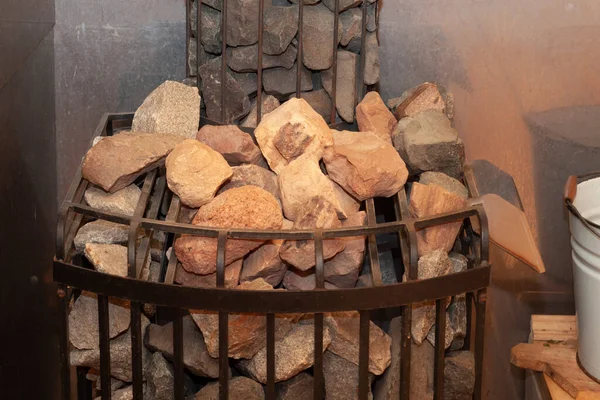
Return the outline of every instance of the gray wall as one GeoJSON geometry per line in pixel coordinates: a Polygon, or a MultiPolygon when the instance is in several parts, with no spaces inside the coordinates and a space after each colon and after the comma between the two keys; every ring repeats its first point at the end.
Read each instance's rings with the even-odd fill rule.
{"type": "Polygon", "coordinates": [[[561,201],[562,189],[567,176],[600,169],[600,3],[594,0],[492,0],[383,0],[380,36],[381,41],[382,93],[385,98],[398,96],[402,91],[423,81],[436,81],[446,85],[456,98],[455,126],[464,140],[468,159],[486,158],[513,175],[521,194],[528,219],[534,230],[550,276],[571,284],[571,269],[568,227],[561,201]]]}
{"type": "Polygon", "coordinates": [[[106,112],[120,112],[135,111],[148,93],[166,79],[182,80],[185,76],[185,2],[181,0],[56,0],[55,54],[56,66],[56,119],[57,141],[58,197],[62,199],[87,147],[101,115],[106,112]]]}
{"type": "Polygon", "coordinates": [[[55,132],[54,127],[54,83],[53,46],[54,0],[8,0],[0,4],[0,208],[2,212],[0,228],[0,339],[3,348],[0,357],[0,397],[8,399],[44,399],[57,398],[59,381],[56,315],[56,289],[52,281],[52,259],[54,252],[54,241],[56,206],[55,132]]]}

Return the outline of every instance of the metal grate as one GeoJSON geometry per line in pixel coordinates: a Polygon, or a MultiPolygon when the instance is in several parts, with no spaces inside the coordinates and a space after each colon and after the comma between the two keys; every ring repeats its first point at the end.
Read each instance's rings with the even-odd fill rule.
{"type": "MultiPolygon", "coordinates": [[[[369,320],[371,311],[402,306],[401,371],[399,377],[401,399],[409,399],[411,354],[411,304],[436,300],[436,338],[434,376],[435,399],[442,399],[444,391],[444,338],[446,318],[444,299],[462,293],[468,293],[468,312],[467,347],[475,353],[475,399],[481,399],[481,379],[486,299],[486,288],[490,281],[489,246],[486,215],[481,205],[468,206],[459,211],[425,218],[412,218],[408,210],[406,194],[403,188],[394,198],[396,221],[377,224],[374,199],[366,200],[367,226],[319,230],[268,231],[206,228],[176,222],[181,209],[179,198],[166,189],[165,170],[155,169],[144,176],[141,196],[133,217],[100,211],[84,204],[83,196],[90,183],[81,178],[81,166],[60,209],[54,266],[54,280],[59,283],[60,348],[63,399],[71,399],[69,355],[68,307],[76,288],[98,294],[98,313],[100,333],[101,385],[103,399],[110,399],[110,367],[108,298],[113,297],[130,301],[133,381],[134,399],[142,399],[142,347],[141,316],[142,304],[154,304],[172,310],[174,351],[175,399],[184,399],[183,335],[182,322],[184,310],[193,309],[219,312],[220,399],[228,399],[228,315],[232,313],[258,313],[267,315],[267,399],[275,399],[275,313],[314,313],[314,399],[324,399],[323,360],[323,316],[325,312],[358,310],[360,315],[359,376],[359,399],[368,399],[369,320]],[[228,239],[252,239],[315,240],[316,289],[312,291],[247,291],[224,288],[225,245],[228,239]],[[167,261],[163,248],[164,279],[160,284],[138,280],[142,268],[150,253],[150,241],[154,231],[164,231],[172,238],[182,233],[218,239],[217,266],[217,288],[204,289],[173,285],[173,281],[177,259],[174,251],[167,261]],[[73,239],[82,222],[91,217],[129,225],[128,274],[126,278],[103,274],[74,264],[73,239]],[[469,260],[467,271],[427,280],[417,280],[417,230],[458,220],[464,220],[460,237],[462,250],[469,260]],[[323,239],[366,235],[374,287],[332,290],[324,289],[323,239]],[[382,284],[378,253],[374,235],[397,232],[408,282],[388,285],[382,284]],[[480,235],[475,234],[469,222],[473,218],[478,222],[480,235]],[[136,243],[138,229],[145,229],[146,235],[140,243],[136,243]],[[158,219],[159,214],[165,215],[164,221],[158,219]]],[[[94,136],[110,136],[118,129],[130,126],[134,114],[104,114],[94,136]]],[[[465,171],[466,183],[471,187],[473,176],[468,166],[465,171]]],[[[78,393],[80,399],[87,398],[84,393],[78,393]]]]}

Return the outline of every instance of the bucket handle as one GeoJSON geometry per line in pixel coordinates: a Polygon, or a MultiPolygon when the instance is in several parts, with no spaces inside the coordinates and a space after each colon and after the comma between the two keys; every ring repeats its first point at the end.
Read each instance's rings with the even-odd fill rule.
{"type": "Polygon", "coordinates": [[[567,179],[564,190],[564,202],[568,211],[575,217],[593,234],[600,239],[600,235],[596,229],[600,230],[600,225],[597,224],[587,219],[581,215],[574,203],[577,192],[577,186],[579,182],[582,182],[593,178],[600,177],[600,172],[596,172],[578,176],[571,175],[567,179]]]}

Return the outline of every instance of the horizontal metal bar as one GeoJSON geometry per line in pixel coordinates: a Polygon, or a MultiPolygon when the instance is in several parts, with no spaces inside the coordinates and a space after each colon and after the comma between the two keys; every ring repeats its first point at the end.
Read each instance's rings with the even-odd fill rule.
{"type": "Polygon", "coordinates": [[[316,289],[312,291],[261,291],[259,296],[256,292],[223,288],[197,288],[150,282],[105,274],[92,270],[55,260],[54,265],[54,281],[67,285],[105,295],[146,303],[175,308],[252,313],[279,313],[348,311],[360,309],[364,310],[396,307],[422,301],[430,301],[488,287],[490,278],[490,265],[484,262],[479,266],[469,270],[431,279],[374,287],[346,289],[316,289]]]}

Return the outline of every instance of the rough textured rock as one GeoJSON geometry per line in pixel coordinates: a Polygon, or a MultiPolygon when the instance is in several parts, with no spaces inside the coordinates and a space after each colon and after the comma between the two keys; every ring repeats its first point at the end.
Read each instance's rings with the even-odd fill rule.
{"type": "Polygon", "coordinates": [[[462,199],[466,200],[468,197],[468,191],[466,187],[459,181],[441,172],[428,171],[422,173],[419,178],[419,183],[425,185],[429,185],[434,184],[442,187],[447,191],[456,195],[462,199]]]}
{"type": "Polygon", "coordinates": [[[358,200],[365,200],[372,197],[389,197],[395,194],[403,187],[408,177],[408,172],[404,163],[395,150],[389,143],[368,132],[333,131],[334,145],[325,150],[324,159],[330,178],[358,200]]]}
{"type": "MultiPolygon", "coordinates": [[[[412,216],[420,218],[454,211],[462,209],[466,204],[465,200],[437,185],[425,185],[415,182],[411,187],[409,207],[412,216]]],[[[447,253],[451,250],[462,225],[462,220],[457,220],[459,221],[428,227],[417,232],[417,243],[419,256],[426,254],[439,249],[443,250],[447,253]]]]}
{"type": "Polygon", "coordinates": [[[278,175],[287,164],[304,154],[316,161],[322,157],[324,148],[333,144],[332,134],[324,119],[312,109],[305,100],[293,98],[289,100],[272,112],[265,116],[255,130],[255,136],[262,152],[273,171],[278,175]]]}
{"type": "Polygon", "coordinates": [[[199,126],[200,97],[196,89],[175,81],[166,81],[152,91],[136,111],[134,117],[132,125],[132,132],[159,133],[177,135],[187,138],[193,138],[199,126]]]}
{"type": "MultiPolygon", "coordinates": [[[[340,227],[341,225],[334,207],[328,200],[321,196],[317,196],[310,199],[301,209],[294,223],[294,229],[323,229],[340,227]]],[[[280,250],[280,257],[285,261],[303,272],[315,266],[315,242],[312,240],[297,240],[295,241],[286,241],[282,246],[280,250]]],[[[327,260],[333,257],[344,249],[346,241],[338,239],[325,239],[323,242],[323,258],[327,260]]]]}
{"type": "Polygon", "coordinates": [[[276,400],[313,400],[313,384],[314,378],[309,374],[303,372],[288,380],[278,383],[275,388],[276,392],[276,400]]]}
{"type": "MultiPolygon", "coordinates": [[[[270,193],[258,187],[249,185],[228,190],[219,195],[209,203],[200,208],[191,224],[209,227],[252,229],[281,229],[283,218],[280,207],[277,201],[270,193]]],[[[213,238],[194,237],[187,235],[183,235],[175,241],[174,248],[178,258],[187,271],[205,275],[216,272],[217,239],[213,238]]],[[[225,261],[226,265],[241,258],[261,245],[263,241],[232,239],[227,241],[225,255],[225,261]]]]}
{"type": "Polygon", "coordinates": [[[214,197],[219,187],[232,176],[232,170],[222,155],[208,146],[194,139],[188,139],[176,146],[166,159],[167,177],[167,182],[170,189],[181,198],[182,203],[190,207],[199,207],[211,201],[214,197]]]}
{"type": "Polygon", "coordinates": [[[277,175],[265,168],[255,165],[241,165],[243,166],[232,167],[233,174],[230,180],[220,188],[218,194],[234,188],[250,185],[259,187],[269,192],[280,204],[280,190],[277,175]]]}
{"type": "MultiPolygon", "coordinates": [[[[174,281],[184,286],[188,286],[206,288],[216,288],[217,276],[216,272],[208,275],[200,275],[186,271],[179,263],[175,273],[174,281]]],[[[242,266],[242,259],[233,262],[225,267],[225,287],[230,288],[235,288],[239,283],[242,266]]]]}
{"type": "MultiPolygon", "coordinates": [[[[282,284],[287,290],[298,291],[313,290],[316,286],[316,278],[314,270],[308,271],[301,271],[294,268],[290,267],[286,272],[284,276],[282,284]]],[[[327,289],[338,289],[338,287],[328,282],[324,282],[324,287],[327,289]]]]}
{"type": "MultiPolygon", "coordinates": [[[[234,71],[230,71],[228,70],[231,75],[240,86],[243,93],[250,97],[255,96],[257,92],[257,74],[253,72],[238,73],[234,71]]],[[[240,118],[247,115],[249,111],[244,110],[244,114],[240,116],[240,118]]]]}
{"type": "MultiPolygon", "coordinates": [[[[96,294],[88,292],[82,292],[80,296],[76,299],[69,314],[69,338],[72,345],[78,349],[94,349],[99,347],[98,303],[96,294]]],[[[112,301],[109,304],[109,338],[113,338],[117,336],[128,329],[130,324],[130,310],[123,304],[112,301]]]]}
{"type": "MultiPolygon", "coordinates": [[[[89,369],[86,375],[86,379],[87,379],[95,383],[96,390],[101,390],[101,380],[99,371],[93,369],[89,369]]],[[[126,383],[117,379],[111,377],[111,392],[113,392],[124,387],[126,383]]]]}
{"type": "MultiPolygon", "coordinates": [[[[227,52],[227,65],[233,70],[239,72],[250,72],[257,71],[258,63],[258,44],[250,46],[232,47],[228,47],[227,52]]],[[[281,54],[275,55],[263,54],[262,63],[262,68],[267,69],[276,67],[280,67],[288,69],[292,68],[296,59],[297,53],[296,47],[292,46],[288,46],[281,54]]],[[[277,8],[292,8],[290,7],[274,7],[277,8]]]]}
{"type": "Polygon", "coordinates": [[[242,131],[235,125],[206,125],[197,132],[196,139],[221,154],[228,163],[233,166],[244,164],[259,164],[264,163],[260,150],[248,133],[242,131]]]}
{"type": "Polygon", "coordinates": [[[376,2],[372,4],[370,4],[367,8],[367,26],[366,28],[368,32],[375,32],[377,29],[378,21],[378,17],[377,13],[376,2]]]}
{"type": "MultiPolygon", "coordinates": [[[[119,389],[116,390],[111,393],[111,399],[114,400],[133,400],[133,387],[134,386],[130,385],[129,386],[119,389]]],[[[94,400],[102,400],[101,396],[94,398],[94,400]]],[[[144,395],[146,392],[146,388],[144,384],[143,389],[144,395]]]]}
{"type": "Polygon", "coordinates": [[[379,46],[376,33],[367,33],[365,43],[365,60],[364,83],[367,85],[371,85],[375,84],[379,82],[380,76],[379,46]]]}
{"type": "MultiPolygon", "coordinates": [[[[358,366],[359,358],[359,342],[360,316],[358,312],[355,311],[351,312],[341,312],[331,313],[331,317],[335,323],[335,328],[336,332],[329,348],[330,351],[347,360],[352,362],[358,366]]],[[[391,362],[391,338],[379,327],[370,321],[369,334],[369,372],[378,375],[382,375],[391,362]]]]}
{"type": "Polygon", "coordinates": [[[128,242],[128,226],[107,221],[101,220],[95,220],[84,225],[78,230],[74,240],[74,246],[78,252],[83,252],[87,243],[106,244],[123,244],[128,242]]]}
{"type": "Polygon", "coordinates": [[[411,357],[410,376],[411,378],[409,399],[428,400],[433,400],[434,365],[435,349],[427,340],[420,345],[411,342],[411,357]]]}
{"type": "Polygon", "coordinates": [[[457,132],[452,128],[450,120],[440,111],[428,110],[411,117],[404,118],[397,123],[392,134],[394,146],[408,166],[412,175],[425,171],[438,171],[443,172],[455,178],[459,178],[462,173],[462,166],[464,162],[464,145],[457,132]]]}
{"type": "MultiPolygon", "coordinates": [[[[219,376],[219,364],[218,359],[211,357],[208,353],[202,334],[190,316],[183,316],[183,339],[184,345],[183,358],[184,366],[195,375],[216,378],[219,376]]],[[[173,323],[169,323],[163,326],[150,324],[146,337],[146,346],[153,352],[158,351],[169,360],[173,360],[173,323]]]]}
{"type": "Polygon", "coordinates": [[[339,218],[345,218],[347,217],[339,201],[335,191],[333,182],[326,176],[322,173],[318,164],[315,160],[307,157],[302,157],[293,161],[280,172],[279,177],[280,190],[284,213],[287,218],[294,221],[301,215],[302,209],[312,198],[319,197],[323,198],[333,205],[339,218]]]}
{"type": "Polygon", "coordinates": [[[148,398],[155,400],[168,400],[172,399],[174,388],[174,375],[173,368],[165,359],[159,351],[152,354],[149,360],[146,378],[147,385],[146,386],[148,398]]]}
{"type": "MultiPolygon", "coordinates": [[[[337,355],[330,351],[325,351],[323,358],[323,370],[325,385],[326,398],[333,400],[358,400],[359,372],[357,365],[337,355]]],[[[369,385],[373,379],[373,375],[369,373],[369,385]]],[[[373,398],[370,388],[368,399],[373,398]]]]}
{"type": "Polygon", "coordinates": [[[390,100],[394,106],[392,111],[397,119],[399,120],[407,116],[414,116],[422,111],[431,110],[436,110],[441,112],[445,112],[445,102],[438,88],[435,84],[426,81],[425,83],[407,90],[399,98],[390,100]]]}
{"type": "MultiPolygon", "coordinates": [[[[304,370],[312,366],[314,362],[314,324],[297,325],[282,339],[275,341],[275,382],[280,382],[289,379],[304,370]]],[[[266,347],[261,350],[250,360],[242,360],[237,365],[239,369],[261,383],[266,384],[267,380],[266,361],[266,347]]],[[[324,326],[323,331],[323,350],[327,349],[331,341],[331,335],[328,327],[324,326]]]]}
{"type": "Polygon", "coordinates": [[[101,244],[87,243],[85,247],[84,253],[86,257],[92,264],[97,271],[104,273],[123,277],[127,276],[127,247],[114,244],[101,244]]]}
{"type": "Polygon", "coordinates": [[[373,390],[375,400],[384,400],[399,399],[400,383],[401,360],[402,320],[400,316],[392,318],[390,322],[389,333],[391,340],[391,363],[384,373],[381,378],[376,381],[373,390]]]}
{"type": "Polygon", "coordinates": [[[133,215],[141,194],[141,190],[136,186],[132,184],[124,188],[113,193],[108,193],[96,187],[89,187],[84,194],[84,199],[88,205],[101,211],[123,214],[129,216],[133,215]]]}
{"type": "MultiPolygon", "coordinates": [[[[329,121],[331,116],[331,112],[332,102],[330,97],[324,89],[320,89],[307,92],[301,92],[300,97],[306,101],[313,109],[327,121],[329,121]]],[[[290,96],[289,100],[290,99],[295,97],[295,93],[290,96]]]]}
{"type": "MultiPolygon", "coordinates": [[[[261,120],[267,114],[273,111],[281,105],[278,99],[271,95],[267,95],[266,93],[263,93],[262,97],[261,120]]],[[[241,126],[244,127],[255,128],[257,125],[257,107],[256,100],[254,100],[251,111],[246,118],[242,121],[241,126]]]]}
{"type": "MultiPolygon", "coordinates": [[[[313,5],[318,3],[322,0],[304,0],[303,3],[305,5],[313,5]]],[[[289,0],[290,2],[294,4],[298,4],[298,0],[289,0]]]]}
{"type": "MultiPolygon", "coordinates": [[[[333,60],[333,44],[334,36],[333,32],[334,22],[334,14],[326,7],[322,4],[316,4],[316,5],[304,7],[303,12],[303,62],[306,67],[315,70],[323,70],[331,68],[333,60]]],[[[338,36],[338,42],[342,36],[343,32],[342,25],[339,23],[338,36]]]]}
{"type": "MultiPolygon", "coordinates": [[[[248,95],[248,89],[240,74],[235,76],[227,70],[224,90],[225,98],[225,116],[224,121],[221,117],[221,69],[222,57],[218,57],[207,62],[200,67],[199,71],[202,82],[201,88],[208,118],[226,123],[230,123],[247,115],[252,107],[248,95]]],[[[256,84],[254,84],[254,90],[256,90],[256,84]]]]}
{"type": "Polygon", "coordinates": [[[339,202],[346,215],[349,216],[356,213],[360,209],[361,202],[356,199],[346,192],[342,187],[335,183],[334,184],[334,190],[337,196],[339,202]]]}
{"type": "MultiPolygon", "coordinates": [[[[291,69],[283,68],[273,68],[263,71],[263,85],[264,89],[267,93],[275,96],[281,100],[288,98],[290,94],[295,93],[297,84],[297,65],[295,62],[291,69]]],[[[309,91],[313,89],[311,72],[302,65],[301,72],[301,91],[309,91]]]]}
{"type": "MultiPolygon", "coordinates": [[[[341,288],[355,288],[361,266],[363,265],[365,253],[365,236],[351,237],[341,239],[344,243],[345,247],[343,251],[325,263],[324,268],[325,280],[341,288]]],[[[349,214],[348,218],[341,223],[342,227],[352,227],[363,226],[366,221],[366,213],[363,211],[353,213],[349,214]]]]}
{"type": "Polygon", "coordinates": [[[397,121],[391,112],[387,108],[380,96],[377,92],[372,91],[368,93],[356,107],[356,116],[359,130],[363,132],[372,132],[382,139],[388,142],[391,142],[391,135],[397,121]]]}
{"type": "Polygon", "coordinates": [[[341,13],[339,17],[339,22],[343,28],[343,32],[340,41],[340,45],[345,46],[349,44],[352,39],[358,38],[360,39],[362,32],[362,11],[358,8],[352,8],[348,10],[341,13]]]}
{"type": "Polygon", "coordinates": [[[87,153],[82,163],[82,177],[106,191],[113,193],[128,186],[138,177],[162,164],[164,157],[182,140],[180,136],[168,134],[128,133],[123,133],[105,138],[92,147],[87,153]]]}
{"type": "MultiPolygon", "coordinates": [[[[124,333],[119,335],[109,341],[110,351],[110,366],[111,376],[123,381],[128,382],[132,382],[131,345],[131,330],[129,329],[124,333]]],[[[100,369],[100,352],[99,347],[93,349],[79,350],[75,349],[71,350],[70,357],[70,364],[74,366],[84,366],[91,367],[96,369],[100,369]]],[[[142,346],[142,369],[145,373],[147,366],[147,361],[150,355],[146,348],[142,346]]],[[[141,318],[141,331],[143,335],[150,321],[142,313],[141,318]]]]}
{"type": "MultiPolygon", "coordinates": [[[[260,400],[264,400],[265,398],[264,390],[261,384],[249,378],[241,376],[233,377],[229,382],[228,393],[229,399],[260,400]]],[[[196,394],[194,398],[196,400],[219,400],[219,382],[211,382],[206,385],[198,392],[196,394]]]]}
{"type": "MultiPolygon", "coordinates": [[[[356,79],[358,56],[350,51],[339,50],[337,54],[337,68],[336,91],[336,108],[339,115],[343,120],[350,123],[354,122],[354,103],[356,95],[356,79]]],[[[321,73],[321,78],[324,89],[332,96],[332,87],[333,73],[332,69],[327,69],[321,73]]]]}
{"type": "Polygon", "coordinates": [[[263,52],[269,55],[276,55],[284,53],[290,49],[290,43],[297,33],[298,25],[298,6],[290,7],[272,7],[267,10],[264,15],[263,52]]]}
{"type": "Polygon", "coordinates": [[[259,2],[252,0],[230,0],[227,4],[227,44],[231,46],[237,46],[250,45],[256,43],[258,39],[258,26],[259,2]]]}
{"type": "MultiPolygon", "coordinates": [[[[420,345],[427,336],[430,330],[435,323],[435,318],[436,310],[435,301],[429,301],[413,305],[411,333],[415,342],[420,345]]],[[[441,250],[435,250],[419,258],[418,265],[418,280],[428,279],[449,274],[452,270],[452,264],[445,251],[441,250]]],[[[446,308],[450,302],[447,300],[446,308]]]]}
{"type": "MultiPolygon", "coordinates": [[[[201,10],[201,43],[206,51],[213,54],[220,54],[222,50],[221,35],[221,13],[213,7],[204,6],[205,2],[202,3],[201,10]]],[[[197,3],[195,0],[192,4],[191,15],[193,19],[191,26],[194,37],[196,37],[196,25],[195,21],[197,14],[197,3]]]]}
{"type": "Polygon", "coordinates": [[[467,400],[472,399],[474,390],[475,378],[475,362],[473,353],[469,351],[461,351],[448,354],[444,361],[445,364],[444,369],[444,398],[455,400],[467,400]]]}
{"type": "MultiPolygon", "coordinates": [[[[362,2],[361,0],[339,0],[339,11],[342,12],[350,8],[359,6],[362,2]]],[[[324,4],[332,11],[336,10],[335,9],[335,0],[323,0],[323,4],[324,4]]],[[[369,0],[369,3],[372,3],[376,0],[369,0]]]]}
{"type": "MultiPolygon", "coordinates": [[[[228,325],[229,349],[229,357],[236,359],[250,359],[260,350],[266,346],[266,315],[247,314],[229,314],[228,325]]],[[[218,321],[218,314],[213,312],[199,311],[194,311],[191,314],[194,321],[200,329],[203,335],[209,354],[214,357],[218,357],[219,351],[218,336],[219,332],[218,321]]],[[[275,331],[276,340],[284,337],[292,328],[292,318],[283,316],[275,320],[275,331]]],[[[238,290],[273,290],[272,286],[264,280],[259,278],[253,281],[245,282],[237,287],[238,290]]]]}
{"type": "Polygon", "coordinates": [[[263,245],[249,255],[244,259],[242,272],[240,278],[241,282],[251,281],[255,279],[262,278],[272,286],[275,287],[282,281],[287,270],[287,266],[280,257],[279,253],[282,243],[281,241],[273,241],[263,245]]]}
{"type": "MultiPolygon", "coordinates": [[[[199,54],[197,48],[197,42],[195,38],[190,38],[188,46],[188,64],[190,75],[194,78],[185,78],[190,80],[181,81],[188,86],[197,87],[197,68],[203,65],[207,62],[217,57],[216,55],[209,53],[205,51],[205,47],[201,45],[199,54]],[[200,58],[199,63],[197,59],[198,53],[200,58]]],[[[205,109],[205,106],[201,98],[201,107],[205,109]]]]}

